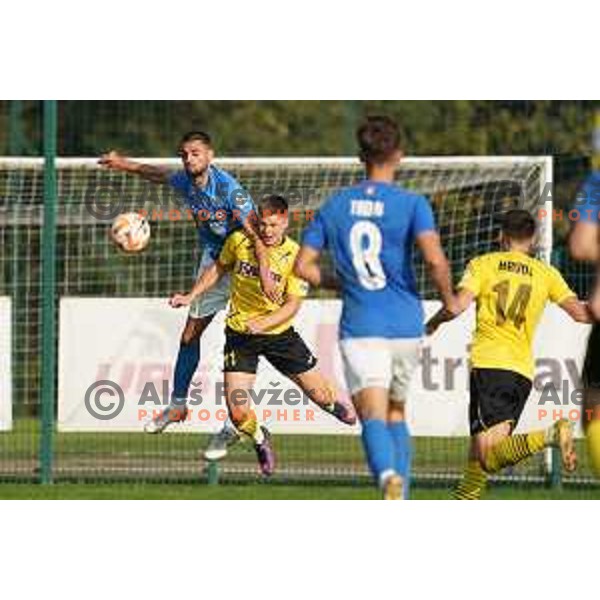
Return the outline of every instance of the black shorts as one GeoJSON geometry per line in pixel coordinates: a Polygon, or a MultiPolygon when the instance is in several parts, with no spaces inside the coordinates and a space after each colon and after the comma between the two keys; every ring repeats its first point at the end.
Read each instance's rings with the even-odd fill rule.
{"type": "Polygon", "coordinates": [[[475,435],[503,422],[511,422],[513,428],[516,426],[532,388],[532,381],[517,372],[499,369],[473,368],[470,374],[470,394],[469,417],[471,435],[475,435]]]}
{"type": "Polygon", "coordinates": [[[278,371],[287,376],[291,376],[301,374],[310,370],[317,364],[317,360],[298,333],[292,327],[282,333],[269,335],[263,334],[255,335],[239,333],[226,327],[226,340],[224,352],[224,372],[233,372],[256,373],[260,355],[266,358],[278,371]]]}
{"type": "Polygon", "coordinates": [[[593,388],[600,389],[600,323],[595,323],[592,327],[587,343],[587,347],[582,372],[582,384],[584,388],[593,388]]]}

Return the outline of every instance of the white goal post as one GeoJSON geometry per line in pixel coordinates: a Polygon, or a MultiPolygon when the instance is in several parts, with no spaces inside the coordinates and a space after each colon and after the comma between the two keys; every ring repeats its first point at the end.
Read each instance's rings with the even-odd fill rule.
{"type": "MultiPolygon", "coordinates": [[[[553,163],[551,156],[441,156],[437,157],[407,157],[402,160],[398,173],[398,182],[401,186],[406,180],[411,181],[410,187],[430,197],[463,187],[484,187],[510,181],[519,188],[523,207],[534,213],[543,206],[548,216],[539,223],[539,256],[549,262],[553,242],[552,207],[553,163]]],[[[215,159],[215,164],[234,173],[244,187],[252,188],[252,183],[246,180],[261,179],[260,174],[281,176],[292,185],[296,177],[309,182],[309,173],[322,175],[310,181],[326,192],[316,196],[317,204],[324,199],[326,193],[341,184],[360,178],[363,168],[357,158],[320,157],[252,158],[236,157],[215,159]]],[[[6,211],[16,204],[27,206],[39,204],[42,196],[41,183],[42,158],[12,157],[0,157],[0,220],[7,221],[6,211]],[[29,193],[12,199],[10,187],[24,187],[18,185],[18,173],[38,173],[39,181],[29,193]]],[[[124,188],[135,186],[133,177],[101,169],[96,158],[57,158],[56,165],[64,183],[69,173],[80,173],[72,176],[74,185],[65,186],[76,192],[77,176],[82,181],[90,178],[89,172],[95,172],[97,180],[122,179],[124,188]],[[80,171],[86,171],[89,175],[83,176],[80,171]]],[[[152,158],[136,158],[143,163],[177,169],[182,166],[178,158],[152,158]]],[[[59,210],[61,202],[61,180],[59,179],[59,210]]],[[[268,186],[269,182],[262,179],[261,184],[268,186]]]]}

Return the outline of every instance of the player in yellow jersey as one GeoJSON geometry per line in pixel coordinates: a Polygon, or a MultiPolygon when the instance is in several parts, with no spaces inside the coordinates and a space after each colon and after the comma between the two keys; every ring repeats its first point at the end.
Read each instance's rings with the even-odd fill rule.
{"type": "Polygon", "coordinates": [[[588,323],[592,320],[587,303],[579,301],[556,268],[531,257],[536,231],[535,219],[525,210],[511,210],[503,217],[501,239],[503,251],[486,254],[471,261],[459,285],[457,315],[441,310],[428,322],[427,331],[432,334],[439,325],[456,317],[467,309],[472,302],[476,301],[476,326],[471,352],[470,395],[469,417],[472,440],[468,465],[454,495],[458,499],[478,499],[484,491],[488,475],[518,463],[549,446],[560,446],[564,469],[571,472],[577,467],[571,423],[561,419],[548,429],[512,435],[531,390],[534,371],[533,342],[536,328],[548,301],[557,304],[577,322],[588,323]]]}
{"type": "Polygon", "coordinates": [[[311,400],[344,423],[351,425],[356,422],[356,415],[350,406],[336,400],[334,391],[316,367],[318,361],[292,326],[293,319],[308,291],[308,285],[292,273],[299,248],[298,244],[286,235],[288,224],[288,204],[282,196],[272,195],[264,198],[259,207],[258,233],[267,250],[270,274],[280,295],[279,301],[272,301],[263,291],[253,241],[244,230],[238,230],[228,237],[217,261],[201,275],[189,294],[176,294],[169,300],[173,307],[187,306],[209,290],[228,272],[231,276],[230,307],[226,322],[226,341],[224,351],[224,373],[226,398],[231,419],[237,430],[251,438],[254,442],[262,472],[266,475],[272,474],[275,460],[268,430],[259,424],[250,403],[249,391],[254,385],[259,357],[263,356],[278,370],[298,385],[311,400]]]}

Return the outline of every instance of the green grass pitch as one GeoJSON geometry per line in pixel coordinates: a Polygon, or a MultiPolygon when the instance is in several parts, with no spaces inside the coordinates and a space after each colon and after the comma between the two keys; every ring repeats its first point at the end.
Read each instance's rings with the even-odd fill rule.
{"type": "MultiPolygon", "coordinates": [[[[276,435],[274,439],[278,457],[279,471],[273,481],[264,481],[257,474],[255,455],[248,443],[236,446],[222,465],[219,485],[209,484],[201,452],[208,440],[208,435],[188,432],[149,436],[142,433],[56,433],[54,437],[54,485],[37,485],[38,469],[39,427],[34,419],[16,419],[13,431],[0,433],[0,498],[85,499],[378,499],[378,493],[370,484],[359,439],[354,436],[276,435]]],[[[414,483],[412,497],[416,499],[449,499],[452,485],[462,470],[468,442],[462,438],[415,438],[414,483]]],[[[600,486],[590,476],[583,447],[579,444],[581,468],[577,474],[586,480],[565,479],[563,487],[549,488],[545,479],[543,460],[539,457],[508,473],[520,481],[493,482],[485,498],[492,499],[600,499],[600,486]]]]}
{"type": "MultiPolygon", "coordinates": [[[[258,500],[286,500],[290,499],[311,500],[372,500],[380,498],[375,490],[367,486],[308,485],[310,486],[257,484],[239,485],[225,485],[153,484],[149,483],[129,484],[108,483],[104,484],[57,484],[49,485],[0,483],[0,499],[98,499],[102,500],[121,499],[143,500],[148,499],[174,499],[185,500],[216,499],[231,500],[239,499],[258,500]]],[[[600,499],[600,489],[564,489],[560,490],[537,488],[526,488],[503,486],[491,490],[485,497],[491,500],[547,500],[600,499]]],[[[413,500],[449,500],[449,489],[440,488],[424,489],[417,488],[412,495],[413,500]]]]}

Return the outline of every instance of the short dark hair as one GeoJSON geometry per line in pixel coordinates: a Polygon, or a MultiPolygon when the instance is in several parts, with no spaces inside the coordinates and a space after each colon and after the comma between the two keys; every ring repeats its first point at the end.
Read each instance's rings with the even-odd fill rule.
{"type": "Polygon", "coordinates": [[[283,196],[275,194],[265,196],[259,201],[258,212],[262,217],[266,212],[270,215],[276,213],[287,213],[288,209],[288,202],[283,196]]]}
{"type": "Polygon", "coordinates": [[[189,142],[195,141],[199,141],[207,146],[212,148],[212,139],[210,135],[203,131],[198,130],[194,131],[190,131],[184,134],[181,138],[179,144],[179,149],[185,144],[189,142]]]}
{"type": "Polygon", "coordinates": [[[536,222],[534,218],[528,211],[521,209],[512,209],[503,215],[501,222],[501,231],[507,238],[519,241],[531,239],[536,235],[536,222]]]}
{"type": "Polygon", "coordinates": [[[387,116],[370,116],[359,127],[356,135],[359,147],[359,156],[364,163],[380,164],[389,160],[396,151],[400,150],[401,146],[401,133],[398,124],[391,118],[387,116]]]}

